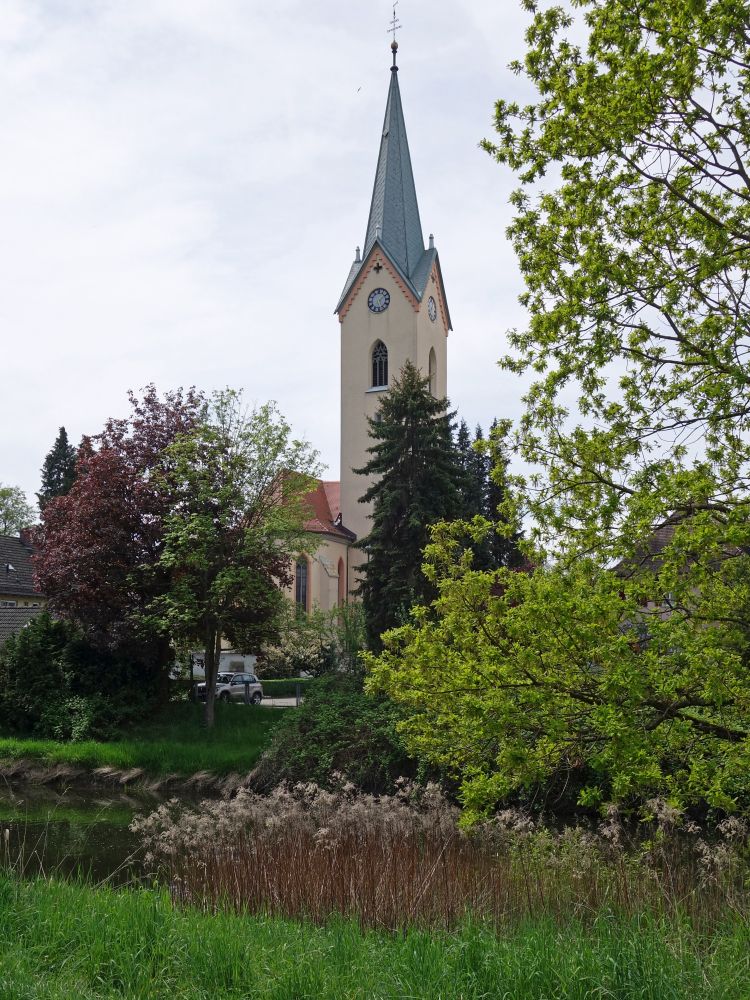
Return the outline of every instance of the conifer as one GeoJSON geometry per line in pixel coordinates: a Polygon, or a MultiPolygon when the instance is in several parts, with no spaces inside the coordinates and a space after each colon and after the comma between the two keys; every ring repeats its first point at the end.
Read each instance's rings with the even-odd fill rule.
{"type": "Polygon", "coordinates": [[[53,446],[45,458],[41,471],[41,487],[37,495],[40,511],[53,499],[67,494],[75,481],[77,452],[76,448],[70,445],[65,427],[59,427],[59,432],[53,446]]]}

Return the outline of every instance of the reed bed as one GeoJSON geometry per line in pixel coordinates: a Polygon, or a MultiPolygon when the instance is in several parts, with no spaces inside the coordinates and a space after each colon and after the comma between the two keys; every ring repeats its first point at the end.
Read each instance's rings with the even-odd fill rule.
{"type": "Polygon", "coordinates": [[[312,785],[282,786],[266,797],[242,791],[233,801],[206,802],[198,809],[186,809],[174,800],[132,824],[145,843],[150,860],[166,871],[174,900],[205,910],[260,914],[324,923],[334,914],[358,922],[361,927],[400,931],[407,927],[450,930],[473,918],[501,927],[531,919],[592,921],[607,912],[630,918],[646,913],[661,918],[687,919],[705,931],[719,925],[730,913],[744,920],[748,914],[748,830],[740,820],[727,820],[713,838],[662,803],[653,803],[653,820],[630,834],[614,813],[596,828],[570,827],[555,832],[518,811],[507,811],[472,831],[460,830],[457,811],[432,784],[422,788],[403,782],[395,796],[364,796],[342,781],[333,792],[312,785]]]}

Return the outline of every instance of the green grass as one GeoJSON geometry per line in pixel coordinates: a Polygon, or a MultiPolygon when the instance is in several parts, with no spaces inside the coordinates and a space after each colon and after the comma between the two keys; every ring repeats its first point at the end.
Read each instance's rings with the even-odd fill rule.
{"type": "Polygon", "coordinates": [[[172,773],[187,775],[203,770],[218,774],[251,769],[266,746],[284,710],[240,705],[216,705],[216,727],[209,733],[201,726],[202,707],[187,703],[171,705],[158,717],[131,729],[120,738],[107,742],[91,740],[74,743],[12,737],[0,738],[0,760],[28,759],[47,764],[65,764],[92,769],[103,766],[119,768],[142,768],[154,776],[172,773]]]}
{"type": "Polygon", "coordinates": [[[0,875],[0,1000],[89,1000],[106,998],[193,1000],[212,998],[257,998],[261,1000],[396,1000],[473,1000],[499,998],[518,1000],[676,1000],[714,998],[741,1000],[750,996],[750,934],[746,925],[729,921],[709,939],[700,939],[686,924],[601,917],[588,928],[575,923],[559,927],[550,922],[528,923],[498,935],[488,928],[468,923],[453,935],[413,931],[394,936],[360,931],[356,925],[338,920],[321,927],[290,921],[175,910],[164,894],[148,890],[122,892],[40,881],[24,882],[0,875]]]}

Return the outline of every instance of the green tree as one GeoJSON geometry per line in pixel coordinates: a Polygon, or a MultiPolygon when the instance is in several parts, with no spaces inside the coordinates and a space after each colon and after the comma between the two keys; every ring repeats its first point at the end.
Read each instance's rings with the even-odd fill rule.
{"type": "Polygon", "coordinates": [[[624,555],[658,524],[676,513],[713,512],[715,521],[748,522],[750,383],[750,281],[750,75],[750,37],[746,5],[728,0],[579,0],[571,12],[526,1],[525,8],[533,13],[525,59],[513,66],[537,90],[537,99],[524,106],[499,100],[494,116],[498,137],[484,147],[517,174],[521,185],[512,198],[516,213],[510,232],[525,279],[529,325],[510,337],[515,353],[503,362],[512,372],[537,374],[515,444],[524,460],[541,467],[542,475],[525,496],[539,539],[563,552],[598,551],[604,558],[624,555]],[[582,419],[577,423],[567,411],[574,403],[582,419]]]}
{"type": "Polygon", "coordinates": [[[443,519],[460,516],[462,473],[453,444],[450,413],[447,399],[435,399],[429,391],[429,381],[408,361],[391,389],[382,399],[375,418],[369,421],[369,434],[374,443],[368,449],[370,460],[356,472],[376,478],[361,500],[373,503],[372,530],[359,544],[367,557],[359,590],[363,602],[369,643],[373,649],[378,647],[381,633],[404,618],[413,604],[423,602],[433,592],[421,571],[421,553],[428,541],[430,526],[443,519]]]}
{"type": "Polygon", "coordinates": [[[581,802],[636,799],[656,792],[728,808],[749,804],[747,766],[750,755],[748,553],[750,549],[750,328],[750,24],[746,5],[728,0],[577,0],[568,11],[529,0],[522,5],[532,14],[525,58],[513,66],[537,91],[526,106],[499,100],[494,117],[498,136],[484,147],[519,177],[510,232],[524,275],[528,325],[512,333],[508,370],[533,377],[522,421],[509,446],[532,472],[522,478],[496,462],[493,475],[504,492],[499,507],[506,538],[523,522],[534,572],[476,572],[467,563],[464,526],[446,529],[428,555],[439,596],[434,606],[388,638],[371,680],[408,705],[410,746],[457,768],[470,811],[489,808],[507,794],[557,781],[575,785],[581,802]]]}
{"type": "Polygon", "coordinates": [[[37,494],[37,498],[40,510],[43,511],[48,502],[56,497],[66,495],[75,481],[76,469],[77,449],[69,443],[65,426],[59,428],[59,433],[51,449],[47,455],[41,470],[41,488],[37,494]]]}
{"type": "Polygon", "coordinates": [[[164,523],[164,545],[156,568],[169,570],[171,582],[167,591],[151,603],[147,617],[178,645],[199,644],[205,649],[206,702],[205,721],[210,728],[214,720],[214,697],[222,637],[230,641],[235,648],[251,653],[275,637],[284,599],[281,588],[291,582],[291,567],[295,556],[311,542],[302,527],[306,516],[305,497],[318,470],[317,455],[306,442],[293,439],[290,427],[272,403],[247,410],[239,393],[229,390],[216,393],[194,428],[181,436],[165,450],[170,467],[165,474],[173,501],[164,523]]]}
{"type": "Polygon", "coordinates": [[[34,516],[33,508],[28,504],[25,493],[18,487],[5,486],[0,482],[0,534],[8,535],[16,534],[23,528],[28,526],[32,523],[34,516]]]}

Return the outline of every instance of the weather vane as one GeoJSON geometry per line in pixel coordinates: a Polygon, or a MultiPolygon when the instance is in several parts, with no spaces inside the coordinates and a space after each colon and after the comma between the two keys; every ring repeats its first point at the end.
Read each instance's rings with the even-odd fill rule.
{"type": "Polygon", "coordinates": [[[398,4],[399,0],[395,0],[393,4],[393,15],[392,20],[390,23],[390,27],[387,29],[388,33],[392,33],[393,37],[394,44],[396,39],[395,35],[396,31],[402,27],[400,23],[396,14],[396,7],[398,4]]]}

